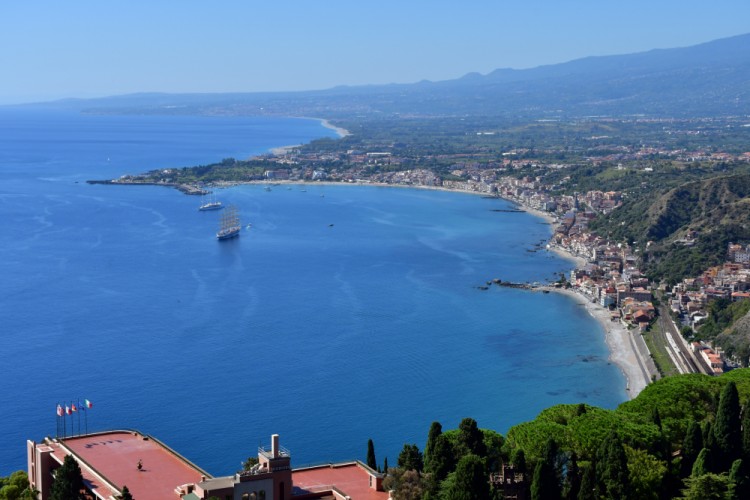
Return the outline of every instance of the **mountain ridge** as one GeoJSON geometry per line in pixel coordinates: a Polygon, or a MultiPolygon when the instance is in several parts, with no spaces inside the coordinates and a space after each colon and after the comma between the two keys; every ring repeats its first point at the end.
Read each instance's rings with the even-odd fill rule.
{"type": "Polygon", "coordinates": [[[682,117],[750,114],[750,33],[689,46],[671,49],[654,49],[633,54],[585,57],[566,62],[521,70],[501,68],[487,74],[469,73],[459,78],[434,82],[427,81],[405,84],[339,86],[321,90],[288,92],[220,93],[188,93],[180,94],[148,92],[91,99],[62,100],[34,105],[104,113],[123,113],[278,114],[335,118],[399,116],[404,115],[431,116],[488,116],[526,118],[603,115],[616,116],[639,115],[658,117],[682,117]]]}

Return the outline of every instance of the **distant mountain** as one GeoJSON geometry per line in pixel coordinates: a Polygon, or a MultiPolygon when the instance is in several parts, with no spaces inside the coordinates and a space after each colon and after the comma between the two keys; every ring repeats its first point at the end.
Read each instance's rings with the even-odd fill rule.
{"type": "Polygon", "coordinates": [[[486,75],[472,73],[458,79],[438,82],[347,87],[338,87],[321,91],[270,93],[196,94],[140,94],[88,100],[66,100],[44,105],[101,112],[244,114],[277,114],[334,118],[373,117],[400,115],[445,116],[499,116],[537,118],[567,116],[608,115],[634,115],[682,117],[750,114],[750,33],[685,48],[663,49],[626,55],[583,58],[565,63],[522,70],[498,69],[486,75]]]}

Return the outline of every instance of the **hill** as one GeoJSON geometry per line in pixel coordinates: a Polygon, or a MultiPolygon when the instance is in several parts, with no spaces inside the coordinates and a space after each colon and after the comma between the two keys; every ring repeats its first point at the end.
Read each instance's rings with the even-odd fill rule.
{"type": "Polygon", "coordinates": [[[103,113],[182,113],[317,116],[329,118],[378,118],[392,116],[448,116],[547,117],[603,115],[631,115],[688,117],[750,114],[750,33],[684,48],[654,50],[635,54],[585,58],[564,63],[522,70],[498,69],[486,75],[470,74],[455,80],[403,84],[339,87],[321,91],[265,93],[205,94],[138,94],[98,99],[57,101],[52,106],[103,113]]]}

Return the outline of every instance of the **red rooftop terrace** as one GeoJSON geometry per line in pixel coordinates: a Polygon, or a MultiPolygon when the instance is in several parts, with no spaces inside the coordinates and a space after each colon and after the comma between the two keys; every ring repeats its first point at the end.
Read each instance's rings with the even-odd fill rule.
{"type": "Polygon", "coordinates": [[[279,445],[279,436],[275,433],[271,438],[271,446],[258,448],[258,464],[248,470],[239,471],[232,476],[214,477],[155,438],[130,430],[119,430],[62,438],[46,438],[41,442],[27,441],[29,481],[39,491],[41,500],[49,499],[55,470],[60,467],[67,455],[72,456],[80,466],[89,498],[104,500],[117,500],[125,485],[136,500],[196,500],[217,497],[223,500],[302,500],[306,499],[365,500],[386,500],[391,496],[383,490],[382,483],[384,476],[358,461],[297,469],[291,469],[291,453],[279,445]]]}

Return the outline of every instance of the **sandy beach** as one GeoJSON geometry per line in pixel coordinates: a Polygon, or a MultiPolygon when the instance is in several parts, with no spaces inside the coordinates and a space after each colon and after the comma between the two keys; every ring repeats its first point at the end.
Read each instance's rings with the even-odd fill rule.
{"type": "Polygon", "coordinates": [[[570,289],[565,289],[550,287],[543,288],[569,297],[585,307],[588,313],[599,322],[605,331],[605,339],[610,351],[609,360],[620,368],[627,380],[626,388],[630,399],[634,398],[650,383],[652,375],[658,373],[640,333],[636,329],[630,330],[618,321],[611,321],[609,311],[605,308],[593,302],[583,295],[570,289]]]}

